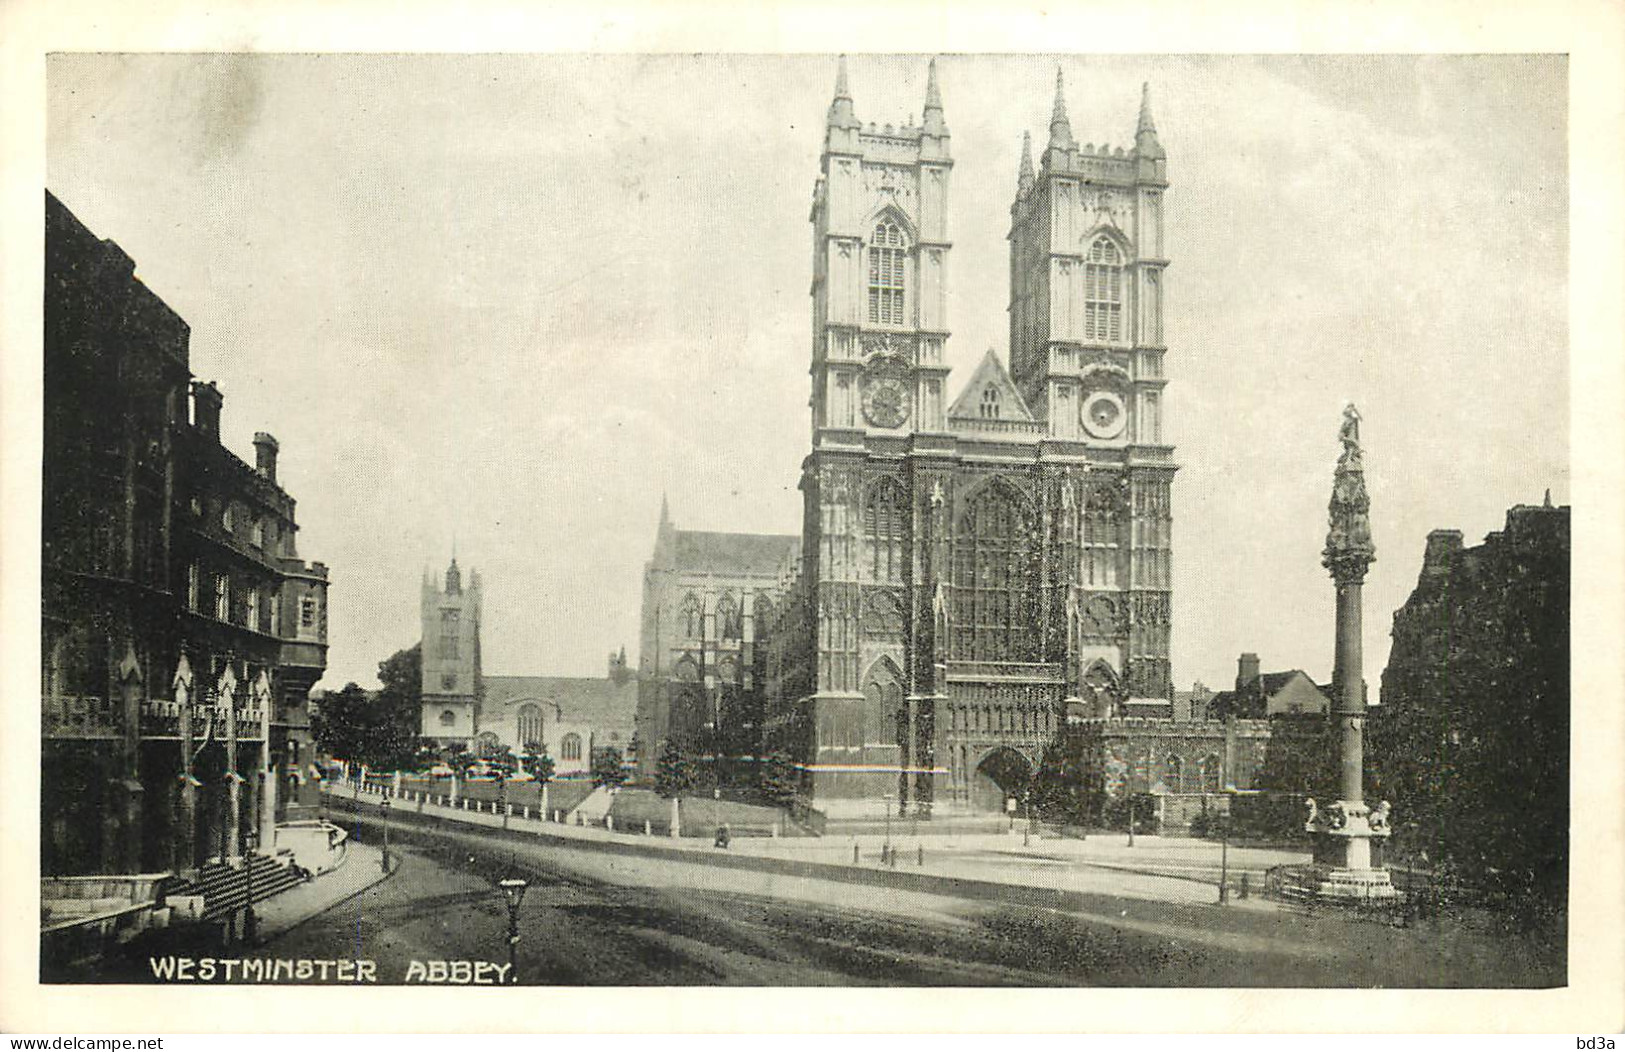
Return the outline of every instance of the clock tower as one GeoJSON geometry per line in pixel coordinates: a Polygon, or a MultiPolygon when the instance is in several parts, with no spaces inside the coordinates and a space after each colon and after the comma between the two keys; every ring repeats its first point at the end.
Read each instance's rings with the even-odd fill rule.
{"type": "Polygon", "coordinates": [[[814,230],[813,325],[811,410],[814,449],[862,446],[865,433],[901,434],[945,431],[946,284],[949,254],[947,207],[952,161],[934,59],[930,64],[921,125],[862,124],[856,117],[843,55],[827,120],[820,176],[815,185],[811,219],[814,230]]]}

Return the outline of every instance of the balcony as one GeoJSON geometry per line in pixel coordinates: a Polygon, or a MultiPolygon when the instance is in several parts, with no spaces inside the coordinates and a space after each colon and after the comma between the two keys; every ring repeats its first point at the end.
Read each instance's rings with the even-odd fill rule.
{"type": "Polygon", "coordinates": [[[117,711],[118,704],[115,699],[86,695],[60,695],[42,700],[42,735],[47,738],[85,740],[113,740],[122,737],[121,720],[117,711]]]}

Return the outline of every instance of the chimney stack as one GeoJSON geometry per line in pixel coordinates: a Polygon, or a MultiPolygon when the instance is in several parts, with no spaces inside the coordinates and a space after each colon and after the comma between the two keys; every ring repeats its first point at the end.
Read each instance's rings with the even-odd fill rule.
{"type": "Polygon", "coordinates": [[[279,450],[279,442],[268,432],[256,432],[253,443],[256,451],[256,471],[263,477],[274,484],[277,480],[277,458],[279,450]]]}
{"type": "Polygon", "coordinates": [[[220,438],[220,420],[223,397],[213,382],[195,381],[192,384],[193,406],[193,424],[200,431],[218,442],[220,438]]]}
{"type": "Polygon", "coordinates": [[[1238,669],[1235,688],[1238,693],[1260,680],[1260,659],[1256,653],[1247,652],[1240,655],[1238,659],[1238,669]]]}
{"type": "Polygon", "coordinates": [[[1463,549],[1463,535],[1460,530],[1446,529],[1438,529],[1430,532],[1427,536],[1422,576],[1438,576],[1447,573],[1452,557],[1463,549]]]}

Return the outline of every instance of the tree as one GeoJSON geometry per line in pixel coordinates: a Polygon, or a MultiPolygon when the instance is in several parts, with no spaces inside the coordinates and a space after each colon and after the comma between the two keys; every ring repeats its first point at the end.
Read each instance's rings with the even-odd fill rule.
{"type": "Polygon", "coordinates": [[[1032,785],[1032,803],[1042,819],[1067,825],[1087,826],[1098,807],[1099,794],[1089,781],[1081,740],[1074,736],[1064,735],[1047,746],[1032,785]]]}
{"type": "Polygon", "coordinates": [[[523,742],[524,753],[523,758],[526,769],[533,775],[539,785],[547,784],[553,779],[555,770],[554,762],[547,752],[543,743],[535,741],[523,742]]]}
{"type": "Polygon", "coordinates": [[[612,746],[593,750],[591,769],[591,775],[594,786],[616,788],[626,779],[622,768],[622,751],[612,746]]]}
{"type": "Polygon", "coordinates": [[[696,779],[693,765],[674,741],[668,741],[663,744],[657,762],[655,790],[660,797],[674,799],[693,788],[696,779]]]}
{"type": "Polygon", "coordinates": [[[416,646],[396,653],[379,665],[379,678],[384,686],[380,691],[369,692],[350,682],[341,691],[325,696],[312,716],[312,733],[330,755],[377,769],[411,768],[418,760],[419,746],[418,726],[421,703],[421,648],[416,646]]]}
{"type": "Polygon", "coordinates": [[[369,694],[352,681],[339,691],[327,693],[311,710],[312,734],[329,756],[352,762],[369,763],[372,752],[372,738],[373,708],[369,694]]]}
{"type": "Polygon", "coordinates": [[[381,766],[402,767],[410,765],[418,747],[422,704],[422,662],[421,643],[397,652],[378,664],[378,678],[383,687],[378,693],[378,703],[383,713],[377,744],[381,766]]]}
{"type": "Polygon", "coordinates": [[[791,756],[783,750],[778,750],[769,755],[763,767],[761,786],[764,795],[775,805],[788,806],[796,800],[799,794],[799,772],[791,756]]]}

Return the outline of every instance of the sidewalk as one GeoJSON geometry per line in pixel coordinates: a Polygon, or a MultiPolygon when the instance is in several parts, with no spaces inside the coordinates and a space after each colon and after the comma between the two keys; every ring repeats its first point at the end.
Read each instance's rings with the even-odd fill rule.
{"type": "Polygon", "coordinates": [[[400,864],[393,858],[390,874],[384,873],[381,866],[381,851],[378,847],[358,843],[352,839],[347,842],[345,859],[338,867],[298,886],[255,905],[260,941],[267,941],[282,934],[308,919],[333,907],[388,878],[400,864]]]}
{"type": "MultiPolygon", "coordinates": [[[[1274,865],[1309,861],[1307,852],[1232,846],[1224,860],[1221,844],[1207,840],[1137,836],[1131,848],[1125,835],[1104,834],[1080,840],[1033,835],[1025,845],[1019,824],[1015,832],[909,835],[905,827],[889,838],[896,864],[880,866],[885,833],[819,838],[736,837],[727,850],[714,847],[710,838],[656,836],[523,818],[518,809],[508,820],[509,836],[533,835],[608,850],[726,866],[765,869],[835,879],[985,895],[1003,888],[1121,896],[1168,903],[1202,904],[1216,902],[1221,869],[1225,869],[1235,904],[1270,910],[1276,905],[1259,897],[1240,899],[1237,894],[1244,876],[1252,890],[1262,893],[1264,871],[1274,865]]],[[[416,815],[478,827],[501,828],[503,819],[497,814],[404,799],[392,800],[392,817],[410,820],[416,815]]],[[[374,812],[383,795],[372,790],[359,795],[361,810],[374,812]]],[[[331,798],[343,808],[356,806],[349,788],[331,798]]]]}

